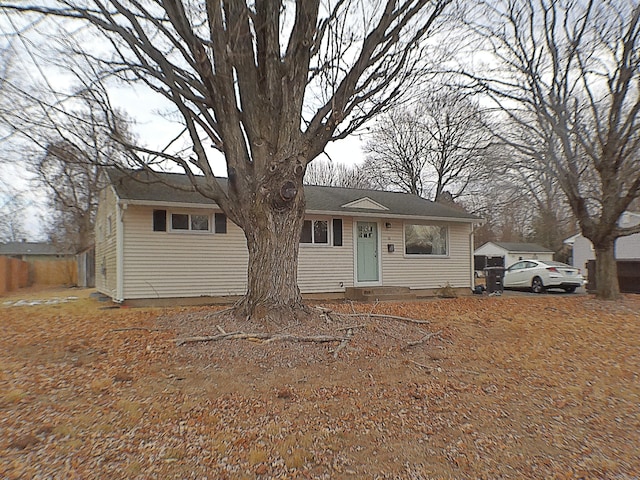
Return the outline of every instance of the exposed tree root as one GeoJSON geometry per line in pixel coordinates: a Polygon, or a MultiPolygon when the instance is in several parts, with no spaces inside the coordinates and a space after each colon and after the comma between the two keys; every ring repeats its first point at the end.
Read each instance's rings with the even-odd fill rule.
{"type": "MultiPolygon", "coordinates": [[[[300,320],[295,317],[302,312],[296,309],[282,308],[278,309],[277,314],[286,314],[286,321],[282,324],[274,321],[274,312],[270,312],[261,318],[259,324],[254,321],[249,325],[250,320],[246,320],[247,324],[239,330],[228,332],[220,325],[215,325],[219,333],[214,335],[195,336],[176,339],[176,345],[180,346],[189,343],[214,342],[224,340],[246,340],[264,343],[269,343],[279,341],[317,343],[323,343],[340,342],[333,352],[333,357],[337,358],[341,352],[346,348],[354,336],[356,329],[367,327],[366,319],[380,318],[405,322],[413,324],[424,325],[429,324],[429,321],[399,316],[373,313],[374,305],[371,312],[355,313],[340,313],[324,307],[317,306],[306,310],[304,314],[312,316],[323,318],[331,323],[342,318],[362,318],[365,323],[347,325],[343,326],[335,325],[334,329],[345,334],[330,335],[296,335],[282,332],[294,325],[299,325],[300,320]],[[257,331],[270,325],[279,327],[277,332],[267,331],[257,331]]],[[[404,349],[424,343],[435,336],[439,336],[441,332],[427,334],[419,340],[407,343],[404,349]]],[[[237,310],[233,306],[231,310],[227,309],[224,313],[231,313],[231,317],[238,314],[237,310]]],[[[397,339],[404,343],[407,339],[397,339]]]]}

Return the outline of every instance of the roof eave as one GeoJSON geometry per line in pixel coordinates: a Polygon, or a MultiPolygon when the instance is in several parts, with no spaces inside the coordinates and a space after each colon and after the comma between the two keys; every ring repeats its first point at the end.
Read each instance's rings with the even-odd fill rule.
{"type": "MultiPolygon", "coordinates": [[[[429,215],[408,215],[382,211],[378,212],[343,211],[325,210],[319,210],[307,209],[305,214],[312,215],[340,216],[377,218],[392,218],[410,220],[422,220],[464,223],[480,223],[484,221],[480,218],[458,217],[448,217],[429,215]]],[[[219,208],[216,203],[205,203],[175,202],[148,200],[118,198],[118,204],[123,205],[159,207],[188,208],[197,208],[204,209],[219,208]]]]}
{"type": "Polygon", "coordinates": [[[156,207],[193,208],[202,208],[204,209],[219,208],[215,202],[209,203],[176,202],[151,200],[129,199],[119,198],[118,203],[120,205],[147,206],[156,207]]]}
{"type": "Polygon", "coordinates": [[[306,214],[317,215],[346,216],[353,217],[382,218],[414,220],[423,220],[467,223],[477,223],[483,220],[479,218],[459,217],[447,217],[427,215],[411,215],[388,212],[368,212],[346,211],[320,210],[307,209],[306,214]]]}

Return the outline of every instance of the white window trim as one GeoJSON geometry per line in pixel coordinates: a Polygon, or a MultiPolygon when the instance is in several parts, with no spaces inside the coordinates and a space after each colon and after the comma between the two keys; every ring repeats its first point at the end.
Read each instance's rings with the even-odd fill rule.
{"type": "Polygon", "coordinates": [[[450,225],[443,224],[439,223],[417,222],[404,222],[402,227],[403,237],[403,242],[402,247],[403,257],[409,259],[430,259],[428,258],[437,259],[450,258],[450,250],[451,246],[450,241],[450,225]],[[406,254],[406,225],[416,225],[437,226],[446,228],[446,246],[447,254],[406,254]]]}
{"type": "Polygon", "coordinates": [[[168,217],[167,220],[167,233],[178,234],[203,235],[215,234],[213,221],[214,221],[214,213],[205,213],[190,211],[186,212],[182,211],[168,211],[167,212],[168,217]],[[207,230],[192,230],[191,227],[192,223],[191,218],[192,215],[196,215],[207,216],[209,226],[207,230]],[[188,215],[189,217],[188,223],[189,227],[188,229],[173,229],[173,214],[178,215],[188,215]]]}
{"type": "Polygon", "coordinates": [[[304,218],[303,222],[306,221],[312,221],[311,235],[312,233],[312,241],[309,243],[298,242],[300,247],[309,248],[324,248],[333,246],[333,233],[332,218],[326,218],[323,217],[319,218],[304,218]],[[327,243],[318,243],[314,242],[314,233],[313,222],[317,221],[325,221],[327,224],[327,243]]]}

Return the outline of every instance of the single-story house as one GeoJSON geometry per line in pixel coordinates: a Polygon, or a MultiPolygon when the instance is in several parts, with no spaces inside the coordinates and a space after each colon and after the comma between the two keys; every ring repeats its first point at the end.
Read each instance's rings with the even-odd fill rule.
{"type": "Polygon", "coordinates": [[[553,251],[539,245],[531,243],[495,242],[487,242],[475,250],[474,255],[479,256],[481,255],[489,257],[504,257],[504,265],[507,268],[516,262],[523,259],[553,260],[553,251]]]}
{"type": "MultiPolygon", "coordinates": [[[[587,262],[595,259],[595,253],[592,242],[579,233],[564,240],[565,244],[572,246],[572,265],[580,269],[585,273],[587,262]]],[[[640,233],[618,238],[615,243],[615,258],[618,260],[632,260],[640,259],[640,233]]],[[[640,224],[640,213],[626,212],[622,214],[618,223],[620,227],[628,228],[640,224]]]]}
{"type": "MultiPolygon", "coordinates": [[[[465,212],[412,195],[402,193],[318,186],[305,186],[307,207],[298,260],[298,285],[303,295],[336,298],[343,298],[359,288],[398,288],[426,296],[447,285],[470,293],[473,283],[473,229],[482,219],[465,212]]],[[[194,191],[185,175],[172,173],[158,174],[160,181],[140,182],[140,178],[149,178],[147,173],[108,171],[108,185],[101,191],[96,221],[96,289],[116,302],[191,297],[233,297],[246,293],[248,252],[243,231],[228,219],[214,202],[194,191]],[[182,185],[180,190],[167,185],[182,185]]]]}

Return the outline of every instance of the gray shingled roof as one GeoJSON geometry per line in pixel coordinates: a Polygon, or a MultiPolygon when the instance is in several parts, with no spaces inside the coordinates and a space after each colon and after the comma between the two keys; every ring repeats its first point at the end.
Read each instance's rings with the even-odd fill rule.
{"type": "Polygon", "coordinates": [[[67,255],[72,253],[59,246],[48,243],[36,242],[9,242],[4,244],[0,243],[0,255],[14,256],[21,255],[67,255]]]}
{"type": "MultiPolygon", "coordinates": [[[[415,195],[393,192],[306,185],[305,192],[308,212],[318,212],[346,214],[375,214],[381,217],[392,217],[397,216],[453,219],[465,221],[481,220],[480,218],[457,209],[427,200],[415,195]],[[341,206],[364,198],[368,198],[386,207],[388,210],[353,208],[345,208],[341,206]]],[[[108,175],[120,199],[141,202],[191,203],[198,204],[216,204],[212,200],[205,197],[195,191],[184,174],[168,173],[157,174],[152,176],[144,172],[137,172],[133,175],[111,170],[108,175]],[[136,176],[144,181],[134,180],[136,176]]],[[[225,187],[227,178],[219,178],[225,187]]]]}
{"type": "Polygon", "coordinates": [[[548,253],[553,251],[539,245],[531,243],[524,243],[502,242],[491,242],[496,245],[510,252],[527,253],[548,253]]]}

